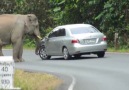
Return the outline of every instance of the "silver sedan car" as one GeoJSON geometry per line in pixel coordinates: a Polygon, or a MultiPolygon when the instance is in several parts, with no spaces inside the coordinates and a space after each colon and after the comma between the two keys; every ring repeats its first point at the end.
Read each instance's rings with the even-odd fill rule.
{"type": "Polygon", "coordinates": [[[89,24],[69,24],[71,25],[67,25],[59,26],[55,28],[42,40],[40,49],[39,50],[39,55],[43,60],[46,59],[50,59],[52,55],[53,56],[63,56],[65,60],[69,59],[74,56],[76,58],[78,58],[82,56],[80,55],[89,54],[96,54],[99,58],[104,57],[105,53],[105,52],[107,49],[107,40],[106,36],[93,26],[89,24]]]}

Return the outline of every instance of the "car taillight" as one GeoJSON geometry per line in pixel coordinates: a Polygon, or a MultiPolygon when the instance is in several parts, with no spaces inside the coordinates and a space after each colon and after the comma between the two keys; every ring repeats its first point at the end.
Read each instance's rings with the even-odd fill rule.
{"type": "Polygon", "coordinates": [[[80,42],[76,39],[72,40],[71,43],[75,44],[73,43],[78,43],[80,42]]]}
{"type": "Polygon", "coordinates": [[[103,41],[107,41],[107,37],[105,35],[102,39],[103,41]]]}

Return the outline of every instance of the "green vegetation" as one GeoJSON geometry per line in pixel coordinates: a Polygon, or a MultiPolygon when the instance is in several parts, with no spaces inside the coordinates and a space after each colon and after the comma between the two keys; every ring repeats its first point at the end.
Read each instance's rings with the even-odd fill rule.
{"type": "Polygon", "coordinates": [[[110,52],[114,52],[125,53],[129,53],[129,48],[127,49],[123,48],[119,49],[112,48],[108,48],[108,50],[106,51],[110,52]]]}
{"type": "Polygon", "coordinates": [[[52,75],[43,73],[38,73],[26,72],[21,70],[17,70],[15,71],[14,82],[14,86],[16,87],[20,87],[21,89],[22,90],[54,90],[63,82],[60,80],[56,77],[52,75]]]}
{"type": "MultiPolygon", "coordinates": [[[[34,13],[38,18],[39,19],[40,31],[43,37],[50,31],[51,31],[53,27],[64,24],[81,23],[86,23],[94,25],[96,27],[107,36],[108,40],[108,43],[109,47],[113,47],[114,45],[114,36],[115,32],[117,32],[119,36],[118,40],[119,48],[124,48],[122,47],[129,48],[129,1],[127,0],[121,1],[123,0],[1,0],[0,7],[0,14],[4,13],[23,14],[34,13]]],[[[27,36],[24,42],[25,42],[26,45],[30,47],[30,46],[34,47],[34,42],[31,37],[29,37],[27,36]]]]}

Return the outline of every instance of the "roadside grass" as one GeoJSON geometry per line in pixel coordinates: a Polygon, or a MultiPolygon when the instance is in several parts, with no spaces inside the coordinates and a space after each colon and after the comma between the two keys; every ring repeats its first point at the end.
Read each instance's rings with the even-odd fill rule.
{"type": "MultiPolygon", "coordinates": [[[[26,45],[25,46],[24,44],[23,49],[31,49],[29,50],[35,49],[35,47],[26,45]]],[[[12,49],[12,45],[7,45],[2,48],[6,49],[12,49]]]]}
{"type": "Polygon", "coordinates": [[[39,73],[29,72],[21,70],[15,70],[14,81],[14,86],[17,87],[21,88],[21,90],[56,90],[57,87],[58,89],[58,87],[62,82],[63,81],[58,78],[52,75],[44,73],[39,73]]]}
{"type": "Polygon", "coordinates": [[[108,48],[109,49],[106,51],[110,52],[116,52],[125,53],[129,53],[129,48],[127,49],[123,48],[119,49],[112,48],[108,48]]]}

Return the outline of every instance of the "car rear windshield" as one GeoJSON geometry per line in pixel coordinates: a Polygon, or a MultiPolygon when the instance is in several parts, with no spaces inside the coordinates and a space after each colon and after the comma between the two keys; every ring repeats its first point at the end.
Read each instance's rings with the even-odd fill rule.
{"type": "Polygon", "coordinates": [[[78,27],[74,28],[71,28],[70,30],[72,34],[78,34],[91,33],[96,33],[101,32],[99,30],[94,27],[78,27]]]}

